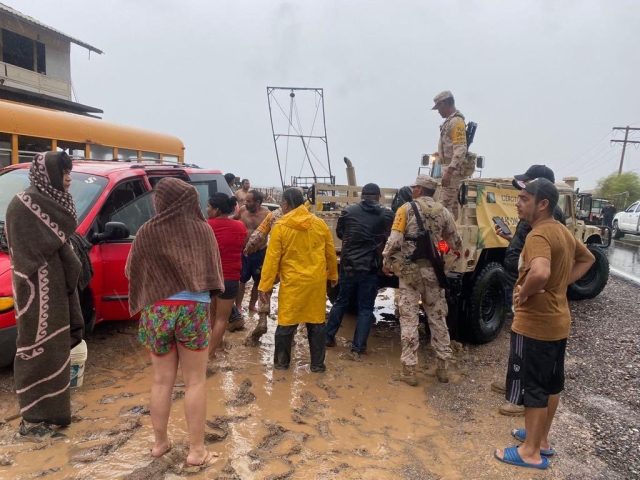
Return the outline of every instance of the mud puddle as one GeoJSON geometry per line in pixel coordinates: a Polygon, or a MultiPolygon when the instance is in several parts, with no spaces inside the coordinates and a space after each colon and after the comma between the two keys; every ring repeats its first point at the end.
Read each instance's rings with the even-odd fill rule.
{"type": "MultiPolygon", "coordinates": [[[[258,320],[257,314],[250,316],[244,329],[227,335],[231,347],[208,365],[206,447],[221,453],[219,461],[201,472],[187,472],[183,467],[189,446],[184,417],[184,387],[179,374],[175,385],[169,428],[173,449],[161,459],[150,458],[153,435],[148,408],[152,373],[148,353],[137,343],[135,322],[99,326],[89,344],[89,358],[84,386],[73,391],[74,423],[63,431],[69,439],[51,444],[17,443],[13,438],[19,418],[0,425],[0,478],[147,479],[209,478],[230,479],[401,479],[532,478],[532,473],[501,466],[490,457],[494,448],[510,444],[508,430],[512,425],[521,426],[522,421],[500,418],[494,411],[501,400],[488,392],[488,384],[503,372],[497,362],[486,362],[481,374],[469,372],[475,361],[465,349],[458,351],[450,385],[438,385],[434,373],[435,359],[423,331],[418,389],[398,382],[400,348],[399,327],[380,314],[395,311],[392,290],[382,291],[376,314],[380,320],[373,328],[365,360],[356,362],[340,358],[348,351],[355,324],[353,317],[347,317],[337,336],[338,346],[327,351],[327,373],[310,373],[308,346],[304,330],[297,333],[290,370],[277,372],[272,366],[275,319],[269,319],[269,329],[256,348],[241,345],[258,320]],[[474,395],[480,400],[471,405],[458,400],[474,395]]],[[[10,418],[18,409],[12,392],[0,394],[0,418],[10,418]]],[[[0,371],[0,384],[11,385],[11,371],[0,371]]],[[[557,478],[547,473],[535,478],[557,478]]]]}

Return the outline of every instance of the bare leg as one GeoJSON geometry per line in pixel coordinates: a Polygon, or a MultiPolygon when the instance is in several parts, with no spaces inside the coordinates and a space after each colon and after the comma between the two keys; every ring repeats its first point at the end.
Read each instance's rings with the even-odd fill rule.
{"type": "Polygon", "coordinates": [[[160,457],[169,449],[170,443],[168,438],[167,429],[172,400],[171,398],[176,376],[178,364],[178,355],[176,347],[167,354],[162,356],[151,355],[153,370],[153,383],[151,391],[150,406],[151,420],[155,437],[155,442],[151,452],[153,457],[160,457]]]}
{"type": "Polygon", "coordinates": [[[240,313],[242,313],[242,305],[245,293],[245,291],[246,283],[239,282],[239,288],[238,293],[236,299],[236,306],[240,313]]]}
{"type": "Polygon", "coordinates": [[[254,281],[250,296],[249,309],[249,311],[257,312],[256,304],[258,299],[258,283],[254,281]]]}
{"type": "Polygon", "coordinates": [[[208,357],[205,351],[199,351],[191,350],[179,344],[178,351],[186,391],[184,403],[184,410],[189,436],[189,453],[187,457],[187,463],[195,465],[201,464],[207,456],[204,443],[204,435],[206,415],[206,368],[208,357]]]}
{"type": "Polygon", "coordinates": [[[228,319],[234,303],[234,299],[225,299],[215,298],[216,310],[215,316],[212,316],[212,331],[211,340],[209,346],[209,357],[214,358],[216,349],[221,345],[228,323],[228,319]]]}
{"type": "Polygon", "coordinates": [[[559,404],[559,394],[554,395],[549,395],[548,404],[547,410],[548,410],[546,422],[542,437],[541,448],[546,449],[552,448],[548,439],[549,432],[557,409],[559,404]]]}
{"type": "Polygon", "coordinates": [[[542,463],[540,452],[541,445],[547,420],[548,408],[535,408],[525,407],[525,415],[526,441],[517,449],[524,462],[535,464],[542,463]]]}

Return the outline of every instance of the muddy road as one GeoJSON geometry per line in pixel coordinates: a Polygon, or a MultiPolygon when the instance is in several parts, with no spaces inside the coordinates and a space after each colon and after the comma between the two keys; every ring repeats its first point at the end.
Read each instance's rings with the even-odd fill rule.
{"type": "MultiPolygon", "coordinates": [[[[226,335],[233,347],[210,363],[208,374],[208,405],[206,439],[209,448],[222,453],[219,462],[200,472],[184,471],[187,435],[182,413],[184,390],[180,377],[176,382],[169,430],[174,448],[162,459],[154,460],[149,456],[153,437],[148,408],[152,369],[148,354],[137,342],[135,321],[98,326],[90,341],[84,386],[72,392],[73,424],[64,430],[69,440],[51,444],[18,443],[13,438],[19,418],[0,424],[0,479],[57,478],[90,479],[116,478],[147,479],[209,478],[214,479],[481,479],[633,478],[638,471],[616,461],[616,451],[601,448],[603,422],[617,422],[630,432],[621,452],[632,461],[640,457],[637,422],[640,404],[611,397],[623,406],[609,409],[612,417],[601,421],[591,416],[585,406],[590,388],[575,367],[587,370],[603,361],[589,344],[596,320],[583,313],[640,293],[637,288],[613,278],[599,299],[572,305],[578,338],[569,342],[567,398],[561,405],[551,437],[557,452],[549,470],[540,472],[503,465],[492,458],[493,449],[514,444],[508,430],[525,426],[522,418],[501,417],[496,411],[503,399],[489,389],[491,381],[503,378],[508,348],[508,324],[497,340],[488,345],[458,347],[450,385],[442,385],[435,380],[435,360],[426,332],[422,332],[422,366],[419,370],[419,387],[412,388],[396,380],[400,370],[399,328],[392,322],[381,321],[373,328],[364,362],[342,359],[354,330],[354,318],[346,318],[337,338],[338,346],[327,351],[327,373],[316,374],[309,372],[307,340],[298,332],[291,369],[283,373],[272,368],[274,320],[270,320],[269,330],[257,348],[241,345],[258,318],[252,316],[244,330],[226,335]],[[571,348],[574,341],[587,348],[571,348]]],[[[8,419],[17,412],[11,369],[0,370],[0,418],[8,419]]],[[[624,347],[638,350],[637,328],[632,327],[640,310],[636,300],[616,321],[629,323],[631,343],[624,347]]],[[[390,290],[381,293],[378,316],[393,310],[390,290]]],[[[607,349],[607,338],[599,338],[599,348],[607,349]]],[[[620,438],[620,433],[612,429],[610,435],[620,438]]],[[[613,361],[633,361],[616,357],[613,361]]],[[[637,386],[637,376],[630,381],[637,386]]]]}

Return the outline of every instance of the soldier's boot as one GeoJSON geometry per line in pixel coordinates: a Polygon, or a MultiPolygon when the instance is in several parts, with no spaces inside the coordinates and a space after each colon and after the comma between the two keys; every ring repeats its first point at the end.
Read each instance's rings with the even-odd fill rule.
{"type": "Polygon", "coordinates": [[[504,381],[496,381],[491,384],[491,390],[499,394],[504,395],[506,394],[506,386],[504,381]]]}
{"type": "Polygon", "coordinates": [[[441,383],[449,383],[448,367],[448,363],[446,360],[438,359],[437,362],[436,374],[437,380],[441,383]]]}
{"type": "Polygon", "coordinates": [[[500,406],[498,410],[501,415],[510,416],[523,416],[525,412],[524,406],[514,404],[509,402],[506,402],[500,406]]]}
{"type": "Polygon", "coordinates": [[[401,381],[402,381],[408,385],[415,387],[419,384],[415,372],[415,366],[404,365],[401,377],[401,381]]]}

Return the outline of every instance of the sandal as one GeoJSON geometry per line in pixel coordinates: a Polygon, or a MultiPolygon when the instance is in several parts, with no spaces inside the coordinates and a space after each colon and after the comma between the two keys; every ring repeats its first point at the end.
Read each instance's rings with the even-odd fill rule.
{"type": "MultiPolygon", "coordinates": [[[[524,442],[526,439],[526,429],[511,429],[511,434],[517,441],[524,442]]],[[[555,456],[555,451],[552,447],[548,449],[540,449],[540,454],[547,457],[555,456]]]]}
{"type": "Polygon", "coordinates": [[[539,464],[526,463],[520,456],[518,451],[518,447],[514,446],[513,447],[505,448],[503,451],[503,458],[498,457],[498,453],[497,449],[494,453],[494,457],[499,461],[511,465],[542,470],[548,468],[549,464],[549,460],[545,456],[541,457],[542,462],[539,464]]]}

